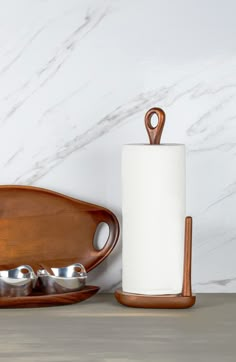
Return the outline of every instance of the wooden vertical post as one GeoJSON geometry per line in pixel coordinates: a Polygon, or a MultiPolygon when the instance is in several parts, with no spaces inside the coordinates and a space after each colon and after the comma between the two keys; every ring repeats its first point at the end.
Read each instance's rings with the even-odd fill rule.
{"type": "Polygon", "coordinates": [[[182,296],[183,296],[187,297],[192,296],[191,281],[191,269],[192,249],[192,217],[189,216],[185,218],[185,236],[184,257],[184,264],[183,279],[183,283],[182,296]]]}

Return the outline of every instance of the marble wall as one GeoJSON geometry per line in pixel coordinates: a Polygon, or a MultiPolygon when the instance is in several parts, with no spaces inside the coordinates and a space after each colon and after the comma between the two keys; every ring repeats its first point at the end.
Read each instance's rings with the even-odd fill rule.
{"type": "MultiPolygon", "coordinates": [[[[201,292],[236,292],[236,286],[236,49],[236,4],[234,0],[223,1],[219,0],[112,0],[108,1],[98,0],[1,0],[0,27],[0,183],[34,185],[52,189],[88,201],[101,204],[113,210],[121,218],[120,160],[122,144],[148,141],[143,124],[144,113],[150,106],[160,106],[166,111],[167,119],[162,142],[186,143],[187,148],[187,210],[194,217],[193,290],[201,292]]],[[[90,281],[103,286],[102,291],[114,290],[121,283],[121,240],[115,251],[104,263],[91,273],[90,281]]]]}

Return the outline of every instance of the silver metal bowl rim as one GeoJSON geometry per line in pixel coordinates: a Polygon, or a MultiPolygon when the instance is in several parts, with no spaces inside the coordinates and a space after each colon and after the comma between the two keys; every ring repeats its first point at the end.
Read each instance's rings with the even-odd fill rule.
{"type": "Polygon", "coordinates": [[[87,278],[87,273],[85,267],[80,263],[75,263],[73,264],[65,267],[57,268],[51,268],[52,274],[46,269],[43,267],[37,271],[37,275],[39,279],[45,277],[50,278],[53,280],[79,280],[83,280],[87,278]],[[76,267],[80,267],[80,271],[73,275],[74,276],[70,275],[67,276],[67,271],[72,271],[74,272],[76,267]],[[64,271],[65,273],[64,275],[60,275],[60,271],[64,271]]]}
{"type": "Polygon", "coordinates": [[[30,265],[24,264],[26,265],[21,265],[15,268],[10,269],[6,270],[0,270],[0,280],[2,280],[7,283],[8,282],[4,280],[7,278],[9,280],[24,280],[33,281],[37,279],[37,275],[35,273],[33,269],[30,265]],[[22,276],[15,277],[11,276],[8,275],[10,273],[8,272],[19,271],[20,273],[21,269],[25,269],[29,271],[28,272],[24,274],[22,272],[22,276]],[[1,275],[1,273],[6,273],[7,275],[1,275]]]}

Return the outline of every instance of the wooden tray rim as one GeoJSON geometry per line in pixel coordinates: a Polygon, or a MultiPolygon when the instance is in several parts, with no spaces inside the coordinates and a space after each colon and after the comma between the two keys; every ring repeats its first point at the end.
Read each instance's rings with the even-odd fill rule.
{"type": "Polygon", "coordinates": [[[87,285],[86,287],[80,290],[66,293],[56,294],[42,294],[38,295],[34,293],[28,296],[12,297],[0,297],[0,309],[7,308],[34,308],[49,307],[67,305],[78,303],[90,298],[99,291],[100,287],[91,285],[87,285]]]}
{"type": "Polygon", "coordinates": [[[108,208],[98,205],[97,205],[93,203],[87,202],[83,200],[60,193],[56,191],[40,187],[35,186],[23,185],[0,185],[0,190],[3,189],[19,189],[33,191],[51,194],[52,195],[64,198],[72,201],[77,203],[81,203],[85,205],[101,209],[102,210],[104,210],[110,213],[112,213],[108,208]]]}

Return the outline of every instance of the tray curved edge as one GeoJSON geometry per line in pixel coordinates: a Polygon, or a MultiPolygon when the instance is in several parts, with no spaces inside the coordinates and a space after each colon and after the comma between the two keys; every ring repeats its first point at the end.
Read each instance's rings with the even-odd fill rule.
{"type": "Polygon", "coordinates": [[[64,305],[68,305],[78,303],[90,298],[94,295],[99,291],[100,287],[96,286],[91,286],[87,285],[84,289],[78,291],[60,294],[42,295],[43,294],[36,295],[38,294],[33,294],[29,296],[19,297],[0,297],[0,308],[29,308],[48,307],[64,305]]]}

